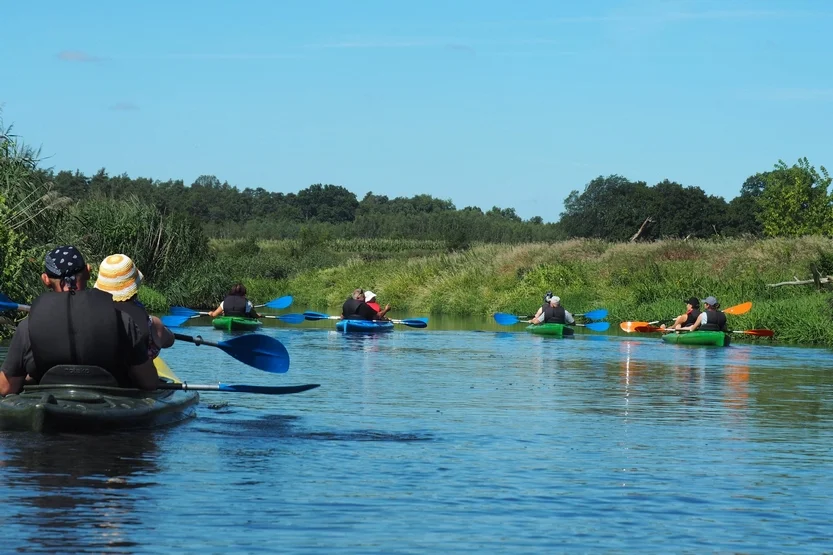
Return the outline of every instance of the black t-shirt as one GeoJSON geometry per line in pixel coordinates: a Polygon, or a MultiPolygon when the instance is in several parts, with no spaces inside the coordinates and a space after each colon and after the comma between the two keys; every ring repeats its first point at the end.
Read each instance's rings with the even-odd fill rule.
{"type": "MultiPolygon", "coordinates": [[[[39,379],[49,368],[40,369],[36,368],[32,352],[29,332],[28,319],[24,319],[18,325],[8,350],[7,355],[0,369],[8,378],[29,376],[39,379]]],[[[139,330],[128,314],[119,311],[120,316],[119,321],[123,327],[122,333],[118,333],[120,340],[124,343],[119,352],[123,352],[128,366],[138,366],[148,361],[147,344],[139,330]]]]}

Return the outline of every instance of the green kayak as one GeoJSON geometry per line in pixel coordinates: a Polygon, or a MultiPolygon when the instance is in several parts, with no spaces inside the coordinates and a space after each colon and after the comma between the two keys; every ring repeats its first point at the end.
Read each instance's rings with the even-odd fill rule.
{"type": "Polygon", "coordinates": [[[258,329],[263,324],[258,319],[234,316],[221,316],[214,319],[212,323],[214,328],[217,329],[229,331],[249,331],[258,329]]]}
{"type": "Polygon", "coordinates": [[[526,331],[534,334],[558,337],[570,336],[574,334],[574,329],[565,324],[549,323],[543,323],[545,324],[530,325],[526,327],[526,331]]]}
{"type": "MultiPolygon", "coordinates": [[[[0,398],[0,429],[42,432],[66,432],[81,433],[156,427],[172,425],[195,416],[199,396],[196,392],[171,390],[144,391],[117,387],[115,378],[105,370],[97,367],[77,366],[60,366],[49,370],[43,377],[39,385],[25,386],[22,392],[0,398]]],[[[179,382],[162,360],[158,357],[155,362],[161,381],[172,383],[179,382]]]]}
{"type": "Polygon", "coordinates": [[[698,331],[678,333],[666,333],[661,337],[664,342],[673,344],[690,345],[725,346],[729,346],[731,337],[729,334],[719,331],[698,331]]]}

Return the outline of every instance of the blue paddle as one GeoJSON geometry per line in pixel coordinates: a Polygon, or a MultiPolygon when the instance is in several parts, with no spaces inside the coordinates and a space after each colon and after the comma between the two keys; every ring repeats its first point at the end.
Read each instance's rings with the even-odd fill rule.
{"type": "MultiPolygon", "coordinates": [[[[428,324],[428,318],[422,317],[423,318],[401,319],[395,319],[387,320],[395,324],[400,324],[415,328],[426,328],[428,324]]],[[[309,311],[303,313],[303,317],[307,320],[313,321],[322,320],[340,320],[340,316],[333,316],[316,312],[309,311]]],[[[384,320],[376,320],[379,321],[386,321],[384,320]]]]}
{"type": "Polygon", "coordinates": [[[0,311],[8,310],[9,311],[23,311],[27,312],[30,310],[30,306],[17,303],[13,301],[7,296],[0,291],[0,311]]]}
{"type": "Polygon", "coordinates": [[[276,395],[300,393],[320,386],[320,384],[308,384],[293,386],[262,386],[250,385],[228,384],[223,383],[203,385],[198,384],[176,383],[160,383],[156,389],[171,390],[196,391],[211,391],[276,395]]]}
{"type": "MultiPolygon", "coordinates": [[[[514,315],[505,313],[497,313],[493,315],[495,320],[499,325],[513,325],[519,323],[520,321],[518,317],[514,315]]],[[[565,324],[568,325],[574,325],[580,327],[585,327],[594,331],[604,331],[608,330],[610,325],[609,322],[592,322],[587,324],[565,324]]]]}
{"type": "Polygon", "coordinates": [[[200,336],[194,337],[174,332],[175,339],[193,343],[198,346],[205,345],[219,348],[234,358],[252,367],[271,373],[284,373],[288,371],[290,361],[288,352],[283,344],[279,340],[265,335],[253,333],[218,342],[207,341],[200,336]]]}
{"type": "MultiPolygon", "coordinates": [[[[189,308],[179,306],[175,306],[170,308],[172,327],[179,326],[190,318],[202,315],[209,315],[209,313],[197,311],[189,308]],[[172,319],[174,317],[178,318],[185,317],[181,321],[172,319]],[[177,321],[180,323],[173,323],[177,321]]],[[[287,314],[285,315],[260,315],[261,318],[281,320],[281,321],[292,324],[297,324],[302,323],[305,319],[303,315],[299,314],[287,314]]],[[[165,321],[163,316],[163,323],[165,321]]],[[[166,326],[170,327],[167,323],[166,326]]]]}
{"type": "Polygon", "coordinates": [[[598,309],[582,314],[578,314],[574,316],[582,316],[589,320],[600,320],[606,318],[608,314],[608,309],[598,309]]]}
{"type": "Polygon", "coordinates": [[[264,307],[275,309],[283,309],[287,308],[293,303],[293,298],[290,294],[270,301],[264,304],[260,305],[255,305],[255,308],[264,307]]]}

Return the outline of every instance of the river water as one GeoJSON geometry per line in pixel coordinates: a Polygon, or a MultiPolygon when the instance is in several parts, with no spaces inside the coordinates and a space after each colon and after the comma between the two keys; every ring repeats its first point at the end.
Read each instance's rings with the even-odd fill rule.
{"type": "MultiPolygon", "coordinates": [[[[503,329],[483,320],[462,325],[433,320],[428,330],[401,329],[381,336],[342,334],[330,329],[332,322],[264,328],[287,346],[293,360],[288,374],[272,375],[248,368],[216,349],[180,343],[163,355],[180,377],[193,383],[322,384],[320,388],[299,395],[271,396],[203,392],[197,418],[171,429],[103,436],[0,433],[2,551],[157,553],[338,552],[345,553],[456,553],[651,552],[816,553],[833,551],[833,359],[830,350],[746,343],[720,348],[665,345],[655,337],[578,332],[575,338],[555,339],[525,334],[522,325],[503,329]]],[[[216,340],[224,334],[203,327],[188,330],[216,340]]]]}

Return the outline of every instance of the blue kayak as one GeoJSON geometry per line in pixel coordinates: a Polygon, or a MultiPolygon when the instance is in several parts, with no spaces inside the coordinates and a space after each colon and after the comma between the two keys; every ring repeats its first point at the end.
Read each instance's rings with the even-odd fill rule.
{"type": "Polygon", "coordinates": [[[389,321],[361,320],[347,319],[349,320],[339,320],[336,324],[336,328],[338,331],[349,332],[382,332],[393,331],[394,327],[394,323],[389,321]]]}

